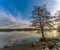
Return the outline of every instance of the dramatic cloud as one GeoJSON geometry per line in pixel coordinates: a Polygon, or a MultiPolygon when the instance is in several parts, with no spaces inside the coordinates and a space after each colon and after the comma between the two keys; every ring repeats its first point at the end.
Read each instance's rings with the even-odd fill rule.
{"type": "Polygon", "coordinates": [[[4,27],[13,28],[17,28],[24,27],[28,27],[28,26],[30,23],[26,21],[25,21],[18,17],[21,17],[20,13],[16,12],[19,14],[15,17],[17,17],[16,19],[12,14],[7,11],[3,9],[1,9],[0,12],[0,28],[6,28],[4,27]]]}

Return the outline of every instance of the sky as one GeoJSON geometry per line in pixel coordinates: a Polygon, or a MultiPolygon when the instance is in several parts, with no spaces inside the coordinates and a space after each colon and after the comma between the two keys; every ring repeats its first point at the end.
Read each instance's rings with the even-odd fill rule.
{"type": "Polygon", "coordinates": [[[7,27],[12,28],[17,27],[18,28],[23,27],[27,27],[31,24],[29,20],[31,20],[28,18],[32,15],[32,11],[34,8],[34,6],[40,6],[46,3],[47,3],[47,10],[49,10],[49,11],[53,16],[56,10],[60,10],[60,0],[0,0],[0,28],[6,28],[7,27]]]}

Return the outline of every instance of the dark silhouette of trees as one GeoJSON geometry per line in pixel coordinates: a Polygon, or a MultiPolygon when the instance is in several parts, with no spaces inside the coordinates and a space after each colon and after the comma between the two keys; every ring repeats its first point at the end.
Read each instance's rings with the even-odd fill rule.
{"type": "Polygon", "coordinates": [[[50,15],[50,13],[46,8],[46,4],[45,4],[41,6],[35,6],[33,12],[32,10],[31,22],[32,22],[32,26],[34,26],[36,28],[40,29],[42,34],[42,38],[46,38],[44,36],[44,29],[48,27],[49,28],[54,28],[53,25],[53,19],[54,17],[50,15]]]}

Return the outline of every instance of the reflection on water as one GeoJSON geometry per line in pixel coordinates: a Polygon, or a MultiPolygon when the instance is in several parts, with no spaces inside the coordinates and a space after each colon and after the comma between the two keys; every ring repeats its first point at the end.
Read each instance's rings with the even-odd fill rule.
{"type": "Polygon", "coordinates": [[[25,43],[28,43],[29,42],[37,41],[37,38],[39,38],[41,36],[33,32],[31,33],[31,32],[18,32],[16,31],[16,32],[0,32],[0,48],[3,48],[4,46],[9,44],[9,45],[11,44],[14,45],[17,44],[18,41],[18,44],[22,43],[21,44],[24,43],[24,41],[25,41],[25,43]],[[12,43],[9,43],[9,41],[12,43]],[[36,38],[36,37],[38,37],[36,38]],[[34,34],[33,33],[34,33],[34,34]],[[26,39],[26,40],[25,40],[26,39]],[[29,39],[30,39],[30,40],[29,39]],[[33,40],[34,39],[34,40],[33,40]]]}
{"type": "MultiPolygon", "coordinates": [[[[14,31],[16,32],[0,32],[0,48],[2,48],[6,45],[15,45],[28,43],[36,41],[38,41],[41,36],[41,34],[37,34],[36,32],[20,32],[14,31]]],[[[46,34],[46,37],[49,37],[51,35],[47,36],[46,34]]],[[[53,37],[52,35],[51,37],[53,37]]]]}

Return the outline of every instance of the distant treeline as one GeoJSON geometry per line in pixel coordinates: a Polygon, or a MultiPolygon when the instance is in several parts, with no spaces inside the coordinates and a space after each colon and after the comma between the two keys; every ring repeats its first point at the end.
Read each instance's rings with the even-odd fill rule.
{"type": "Polygon", "coordinates": [[[31,28],[17,28],[13,29],[9,28],[2,28],[1,30],[0,28],[0,32],[5,32],[16,31],[34,31],[39,29],[31,28]]]}
{"type": "MultiPolygon", "coordinates": [[[[15,29],[7,28],[2,28],[1,27],[0,32],[5,32],[16,31],[35,31],[40,30],[42,29],[30,28],[13,28],[15,29]]],[[[46,31],[51,30],[58,30],[56,29],[44,29],[45,31],[48,30],[46,31]]]]}

